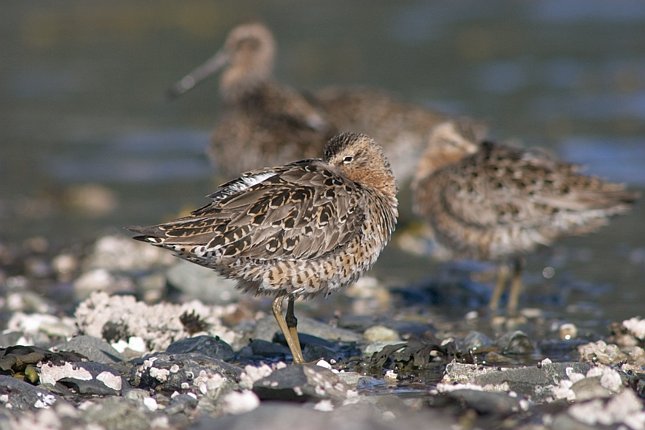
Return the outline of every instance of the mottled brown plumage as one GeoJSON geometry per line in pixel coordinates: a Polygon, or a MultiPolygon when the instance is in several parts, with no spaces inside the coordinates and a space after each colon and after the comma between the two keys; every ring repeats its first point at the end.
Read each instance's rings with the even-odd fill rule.
{"type": "MultiPolygon", "coordinates": [[[[149,227],[135,227],[130,229],[140,235],[135,238],[169,249],[182,258],[213,269],[226,276],[239,281],[239,287],[249,292],[274,296],[274,313],[292,349],[295,361],[301,361],[301,354],[284,328],[278,315],[284,297],[289,297],[290,314],[293,314],[293,299],[330,293],[353,282],[375,262],[394,229],[397,217],[396,187],[394,177],[381,148],[365,135],[346,133],[331,139],[326,146],[323,159],[307,159],[282,166],[251,171],[223,185],[210,196],[211,202],[188,216],[171,222],[149,227]]],[[[287,326],[295,332],[295,323],[287,326]]]]}
{"type": "MultiPolygon", "coordinates": [[[[413,187],[416,212],[427,220],[434,238],[443,249],[453,257],[502,262],[514,260],[515,276],[508,303],[509,311],[515,311],[520,287],[520,264],[518,258],[541,245],[550,245],[559,237],[588,233],[608,223],[608,217],[626,212],[637,197],[636,193],[626,191],[624,185],[604,181],[596,177],[581,174],[577,166],[556,160],[541,152],[525,150],[490,142],[477,143],[465,128],[460,129],[453,123],[445,123],[435,128],[428,148],[420,161],[413,187]]],[[[494,309],[503,290],[504,276],[500,276],[491,302],[494,309]]]]}
{"type": "MultiPolygon", "coordinates": [[[[438,123],[449,119],[447,115],[415,105],[402,102],[383,91],[364,88],[346,88],[332,87],[311,93],[301,92],[275,81],[272,74],[276,45],[270,30],[260,22],[238,25],[229,34],[223,47],[215,56],[186,76],[170,90],[173,95],[183,94],[209,75],[223,68],[220,80],[220,94],[224,102],[213,134],[209,155],[220,173],[227,177],[253,168],[258,165],[276,165],[294,159],[318,156],[330,136],[340,131],[350,131],[370,134],[382,145],[398,180],[405,183],[411,178],[419,156],[425,146],[430,129],[438,123]]],[[[477,131],[484,133],[484,127],[479,124],[477,131]]]]}
{"type": "Polygon", "coordinates": [[[327,141],[338,130],[328,121],[324,112],[305,94],[276,82],[272,76],[275,51],[275,41],[270,31],[261,23],[250,23],[237,26],[230,32],[222,49],[213,57],[190,73],[171,88],[170,93],[175,96],[185,93],[206,77],[223,68],[220,80],[220,93],[223,104],[212,138],[209,155],[220,174],[228,178],[261,165],[277,165],[293,159],[318,157],[327,141]]]}

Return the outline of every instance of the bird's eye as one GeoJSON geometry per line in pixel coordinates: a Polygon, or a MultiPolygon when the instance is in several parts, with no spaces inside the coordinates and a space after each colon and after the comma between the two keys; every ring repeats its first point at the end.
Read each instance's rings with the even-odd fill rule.
{"type": "Polygon", "coordinates": [[[353,157],[351,156],[346,156],[345,158],[344,156],[343,162],[344,164],[348,164],[352,162],[353,161],[353,157]]]}

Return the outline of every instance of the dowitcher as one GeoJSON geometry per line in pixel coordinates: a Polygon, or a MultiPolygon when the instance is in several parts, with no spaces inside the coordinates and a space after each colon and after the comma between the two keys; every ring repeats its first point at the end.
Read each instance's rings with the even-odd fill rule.
{"type": "Polygon", "coordinates": [[[338,132],[327,120],[323,110],[318,107],[313,99],[298,91],[273,80],[273,68],[276,46],[272,33],[262,23],[247,23],[235,27],[229,34],[222,48],[211,58],[188,74],[172,87],[169,92],[173,96],[181,95],[212,74],[222,69],[219,85],[219,89],[223,104],[218,121],[212,135],[209,155],[219,173],[228,178],[261,165],[278,165],[294,159],[318,157],[330,137],[338,132]]]}
{"type": "Polygon", "coordinates": [[[170,93],[175,96],[185,93],[207,77],[221,69],[219,89],[223,104],[211,141],[209,155],[219,172],[228,176],[263,165],[277,165],[293,159],[318,156],[328,139],[339,131],[350,131],[370,134],[382,145],[398,180],[403,183],[410,179],[427,138],[429,130],[438,123],[449,119],[447,115],[416,105],[403,102],[383,91],[357,87],[330,87],[314,92],[301,92],[277,82],[273,77],[276,43],[270,30],[263,24],[255,22],[239,25],[230,31],[222,48],[210,59],[187,75],[171,88],[170,93]]]}
{"type": "Polygon", "coordinates": [[[306,159],[281,166],[251,171],[223,185],[210,196],[211,202],[185,218],[149,227],[132,227],[137,239],[171,250],[179,257],[209,268],[237,281],[241,289],[257,294],[273,296],[273,313],[291,351],[294,363],[303,363],[303,358],[297,333],[297,322],[294,312],[294,299],[326,295],[354,282],[373,264],[391,236],[398,216],[395,179],[381,148],[374,140],[363,134],[345,133],[332,138],[326,145],[323,159],[306,159]],[[288,298],[286,317],[281,314],[284,298],[288,298]]]}
{"type": "Polygon", "coordinates": [[[540,245],[550,245],[559,237],[588,233],[608,223],[608,217],[626,212],[639,194],[625,190],[624,184],[606,182],[596,177],[583,175],[575,165],[559,161],[541,152],[525,150],[487,141],[478,142],[467,128],[454,123],[444,123],[433,130],[428,148],[420,160],[413,186],[415,212],[425,218],[438,245],[452,257],[494,261],[500,263],[497,283],[489,304],[490,309],[496,309],[512,268],[512,278],[507,307],[509,314],[516,312],[521,285],[522,257],[540,245]]]}

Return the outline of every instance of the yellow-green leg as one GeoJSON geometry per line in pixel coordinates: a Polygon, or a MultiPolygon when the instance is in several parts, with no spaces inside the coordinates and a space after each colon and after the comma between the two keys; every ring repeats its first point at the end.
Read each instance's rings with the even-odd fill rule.
{"type": "Polygon", "coordinates": [[[299,359],[302,364],[304,360],[297,330],[297,319],[294,312],[294,305],[295,299],[293,296],[289,296],[288,301],[288,305],[285,320],[291,336],[298,353],[299,359]]]}
{"type": "Polygon", "coordinates": [[[519,296],[522,290],[522,272],[524,265],[524,260],[520,257],[518,257],[513,260],[513,271],[512,275],[511,284],[507,306],[507,313],[510,315],[516,314],[519,300],[519,296]]]}
{"type": "Polygon", "coordinates": [[[489,309],[492,311],[497,311],[500,299],[506,287],[507,281],[509,274],[509,268],[504,262],[499,265],[498,271],[496,285],[490,300],[489,303],[489,309]]]}
{"type": "MultiPolygon", "coordinates": [[[[304,360],[297,335],[296,327],[294,326],[292,331],[282,313],[282,307],[284,299],[284,296],[278,296],[273,301],[272,308],[274,316],[284,336],[292,354],[294,364],[303,364],[304,360]],[[295,340],[292,334],[295,333],[295,340]]],[[[293,299],[290,295],[289,300],[289,308],[291,308],[291,313],[293,316],[293,299]]],[[[294,315],[292,319],[296,319],[294,315]]]]}

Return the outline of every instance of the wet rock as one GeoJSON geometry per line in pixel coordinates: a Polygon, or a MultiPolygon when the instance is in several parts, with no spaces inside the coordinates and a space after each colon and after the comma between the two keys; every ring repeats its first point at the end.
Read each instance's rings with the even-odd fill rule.
{"type": "Polygon", "coordinates": [[[459,348],[464,351],[474,351],[472,352],[488,349],[493,345],[493,341],[486,335],[480,332],[476,331],[470,331],[462,341],[458,343],[459,348]]]}
{"type": "Polygon", "coordinates": [[[179,340],[174,342],[168,346],[165,353],[172,354],[178,354],[197,353],[202,354],[208,357],[228,361],[236,355],[230,345],[225,342],[218,337],[208,336],[197,336],[179,340]]]}
{"type": "MultiPolygon", "coordinates": [[[[522,410],[520,399],[516,397],[512,397],[506,393],[494,392],[488,392],[480,390],[466,389],[458,389],[446,392],[442,396],[460,402],[463,407],[467,409],[473,410],[480,415],[494,415],[500,417],[505,417],[522,410]]],[[[441,405],[442,401],[437,399],[431,399],[430,403],[436,406],[441,405]]]]}
{"type": "Polygon", "coordinates": [[[209,304],[226,304],[238,302],[242,294],[235,286],[237,282],[220,276],[216,271],[185,261],[179,261],[168,269],[166,274],[168,283],[175,289],[180,292],[186,297],[190,299],[196,299],[209,304]]]}
{"type": "Polygon", "coordinates": [[[377,353],[373,354],[370,360],[369,367],[372,372],[380,372],[384,369],[395,370],[408,374],[416,374],[420,371],[431,371],[426,376],[432,379],[437,378],[437,380],[441,379],[440,375],[446,362],[446,358],[452,354],[452,344],[445,346],[439,345],[435,342],[421,341],[410,341],[412,342],[390,345],[385,347],[377,353]]]}
{"type": "MultiPolygon", "coordinates": [[[[196,301],[189,302],[179,305],[164,303],[149,305],[130,296],[110,296],[104,293],[93,293],[88,299],[79,304],[75,313],[76,321],[80,330],[85,334],[102,338],[106,325],[122,327],[124,335],[141,337],[149,351],[164,351],[173,341],[191,336],[181,319],[182,315],[193,312],[203,320],[207,329],[207,334],[218,336],[230,345],[239,335],[222,325],[221,317],[232,311],[228,308],[216,306],[206,306],[196,301]]],[[[114,342],[119,339],[110,339],[114,342]]]]}
{"type": "Polygon", "coordinates": [[[132,386],[145,389],[154,389],[161,392],[171,393],[176,391],[180,393],[193,393],[203,395],[207,394],[215,396],[221,392],[235,388],[243,370],[221,360],[194,353],[180,354],[156,353],[147,357],[131,361],[133,366],[129,380],[132,386]]]}
{"type": "Polygon", "coordinates": [[[42,363],[49,363],[60,364],[66,362],[79,362],[85,357],[73,352],[52,352],[46,349],[34,346],[27,346],[18,345],[0,349],[0,371],[18,378],[24,379],[35,384],[39,379],[39,375],[36,367],[42,363]]]}
{"type": "Polygon", "coordinates": [[[104,340],[91,336],[81,335],[72,338],[65,342],[59,344],[54,347],[56,351],[72,351],[80,354],[95,362],[107,364],[123,362],[124,358],[120,353],[104,340]]]}
{"type": "Polygon", "coordinates": [[[50,392],[39,387],[37,387],[23,381],[8,376],[0,375],[0,406],[17,410],[29,410],[45,408],[49,407],[57,401],[58,397],[50,392]]]}
{"type": "Polygon", "coordinates": [[[166,413],[170,415],[182,413],[187,414],[194,410],[198,406],[198,401],[195,395],[183,394],[176,393],[178,394],[171,396],[171,400],[169,404],[166,408],[166,413]]]}
{"type": "Polygon", "coordinates": [[[241,360],[255,362],[265,360],[270,362],[284,360],[290,355],[290,351],[288,347],[284,345],[259,339],[254,339],[246,346],[239,351],[237,355],[238,360],[241,360]]]}
{"type": "Polygon", "coordinates": [[[43,384],[48,384],[53,386],[59,383],[81,394],[106,395],[120,395],[123,385],[122,378],[118,371],[105,364],[92,362],[77,362],[73,363],[67,362],[62,364],[44,363],[40,369],[40,382],[43,384]]]}
{"type": "Polygon", "coordinates": [[[255,382],[253,390],[261,400],[274,400],[304,402],[312,400],[319,400],[328,399],[338,401],[345,399],[348,388],[332,371],[318,366],[308,365],[293,365],[274,371],[268,376],[255,382]]]}
{"type": "Polygon", "coordinates": [[[504,335],[495,342],[500,349],[502,354],[509,355],[524,355],[531,354],[534,350],[534,346],[528,336],[524,332],[517,330],[519,331],[510,332],[504,335]]]}

